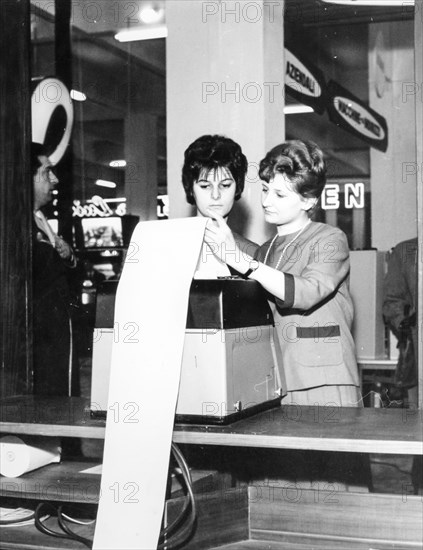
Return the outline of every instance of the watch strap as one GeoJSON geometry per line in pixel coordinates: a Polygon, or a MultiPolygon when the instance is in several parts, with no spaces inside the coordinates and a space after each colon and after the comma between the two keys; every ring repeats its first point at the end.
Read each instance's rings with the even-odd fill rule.
{"type": "Polygon", "coordinates": [[[241,276],[245,279],[248,279],[251,274],[254,270],[255,269],[250,268],[241,276]]]}
{"type": "Polygon", "coordinates": [[[253,260],[250,262],[250,266],[249,269],[241,276],[245,279],[248,279],[251,274],[258,269],[259,265],[260,265],[258,261],[257,260],[253,260]]]}

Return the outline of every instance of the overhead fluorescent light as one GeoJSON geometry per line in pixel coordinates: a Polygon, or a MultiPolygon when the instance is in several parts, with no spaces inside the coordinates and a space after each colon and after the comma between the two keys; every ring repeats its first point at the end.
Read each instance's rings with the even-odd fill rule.
{"type": "Polygon", "coordinates": [[[126,160],[122,160],[124,159],[120,160],[114,160],[109,162],[109,166],[112,167],[117,168],[126,167],[127,165],[127,164],[126,160]]]}
{"type": "Polygon", "coordinates": [[[85,94],[77,90],[73,89],[70,92],[70,96],[73,100],[78,101],[86,101],[87,98],[85,94]]]}
{"type": "MultiPolygon", "coordinates": [[[[126,202],[126,198],[122,197],[117,197],[119,198],[109,198],[103,200],[107,203],[109,203],[126,202]]],[[[89,202],[93,202],[90,200],[86,201],[89,202]]]]}
{"type": "Polygon", "coordinates": [[[116,188],[116,183],[111,181],[99,179],[94,183],[98,186],[100,186],[110,188],[116,188]]]}
{"type": "Polygon", "coordinates": [[[160,25],[153,27],[135,27],[128,29],[123,30],[117,33],[114,37],[117,41],[123,42],[164,38],[168,37],[168,30],[166,25],[160,25]]]}
{"type": "Polygon", "coordinates": [[[405,7],[414,5],[414,0],[323,0],[324,2],[334,4],[343,5],[347,5],[352,7],[356,6],[379,7],[399,7],[397,6],[405,7]]]}
{"type": "Polygon", "coordinates": [[[284,108],[284,114],[296,114],[309,113],[314,112],[314,111],[312,107],[301,104],[294,104],[290,105],[285,105],[284,108]]]}

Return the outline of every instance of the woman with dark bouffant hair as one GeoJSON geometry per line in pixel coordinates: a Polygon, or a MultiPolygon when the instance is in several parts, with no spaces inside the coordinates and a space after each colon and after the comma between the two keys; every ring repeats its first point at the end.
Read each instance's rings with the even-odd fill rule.
{"type": "MultiPolygon", "coordinates": [[[[205,187],[198,187],[198,182],[203,180],[207,181],[207,175],[212,175],[216,172],[229,176],[226,186],[223,190],[229,189],[231,209],[234,201],[239,199],[244,189],[245,179],[248,167],[248,162],[239,145],[231,139],[221,135],[204,135],[195,140],[186,150],[184,156],[184,163],[182,173],[182,180],[188,204],[196,205],[200,194],[199,190],[205,187]],[[234,186],[229,185],[233,179],[234,186]]],[[[230,210],[223,216],[225,217],[229,214],[230,210]]],[[[217,194],[212,199],[217,200],[217,194]]],[[[207,217],[206,212],[201,213],[207,217]]]]}
{"type": "MultiPolygon", "coordinates": [[[[226,221],[231,211],[235,201],[239,199],[244,189],[245,179],[248,167],[248,162],[239,144],[231,139],[221,135],[203,135],[194,141],[185,151],[182,173],[182,181],[188,203],[196,206],[198,216],[213,217],[215,212],[226,221]]],[[[218,276],[229,276],[231,273],[227,265],[218,258],[210,247],[204,244],[195,275],[196,278],[214,278],[218,276]]],[[[257,245],[235,233],[238,250],[243,253],[255,254],[257,245]]]]}
{"type": "MultiPolygon", "coordinates": [[[[349,269],[349,249],[345,234],[339,228],[311,221],[310,214],[317,208],[326,180],[326,167],[322,150],[312,142],[293,140],[274,147],[261,162],[259,174],[262,181],[262,204],[265,220],[277,228],[274,237],[262,245],[254,256],[228,254],[225,259],[230,266],[246,277],[256,279],[267,291],[273,312],[281,349],[288,394],[282,402],[304,405],[321,405],[358,406],[360,402],[359,379],[351,328],[353,317],[353,307],[348,287],[349,269]]],[[[216,211],[214,215],[215,224],[206,226],[205,240],[213,250],[236,248],[236,242],[223,217],[216,211]]]]}

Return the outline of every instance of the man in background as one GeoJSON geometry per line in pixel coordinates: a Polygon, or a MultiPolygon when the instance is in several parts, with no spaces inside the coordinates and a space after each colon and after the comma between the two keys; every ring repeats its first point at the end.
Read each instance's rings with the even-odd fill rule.
{"type": "MultiPolygon", "coordinates": [[[[384,292],[383,313],[385,321],[398,339],[399,357],[395,375],[395,385],[404,392],[408,407],[418,409],[418,333],[416,320],[418,277],[417,273],[418,257],[418,242],[416,237],[399,243],[392,250],[388,258],[388,267],[384,283],[384,292]]],[[[411,477],[415,492],[417,494],[422,487],[422,457],[416,456],[413,461],[411,477]]]]}
{"type": "Polygon", "coordinates": [[[384,283],[384,291],[383,314],[385,321],[398,339],[400,351],[400,356],[395,376],[395,380],[397,387],[403,390],[409,406],[417,407],[417,348],[417,332],[416,321],[417,299],[417,254],[418,250],[417,237],[397,244],[391,251],[388,258],[388,267],[384,283]]]}
{"type": "Polygon", "coordinates": [[[33,348],[34,394],[46,396],[63,396],[78,395],[79,389],[78,363],[74,353],[71,313],[71,296],[65,270],[76,266],[76,260],[72,249],[66,241],[54,233],[41,209],[46,206],[53,200],[53,192],[58,183],[53,167],[43,146],[33,142],[31,152],[31,166],[33,182],[33,305],[34,335],[33,348]]]}

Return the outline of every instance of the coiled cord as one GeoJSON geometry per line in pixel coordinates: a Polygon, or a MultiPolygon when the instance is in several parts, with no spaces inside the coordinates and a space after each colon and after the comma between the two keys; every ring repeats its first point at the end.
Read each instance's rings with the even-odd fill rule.
{"type": "Polygon", "coordinates": [[[35,510],[34,520],[36,528],[44,534],[57,538],[62,538],[70,540],[75,540],[80,542],[91,549],[93,544],[92,541],[75,533],[69,529],[62,517],[62,511],[63,507],[61,504],[56,510],[56,506],[49,502],[43,502],[38,504],[35,510]],[[41,511],[46,507],[50,508],[57,514],[59,526],[61,527],[62,531],[56,531],[46,526],[41,516],[41,511]]]}
{"type": "Polygon", "coordinates": [[[178,517],[168,526],[161,531],[159,541],[158,550],[173,550],[179,547],[191,534],[195,524],[197,512],[195,500],[192,488],[192,478],[187,464],[184,457],[179,448],[176,444],[172,442],[172,453],[181,471],[187,491],[184,505],[178,517]],[[189,509],[189,514],[187,522],[182,528],[173,535],[172,534],[175,530],[186,518],[189,509]]]}
{"type": "MultiPolygon", "coordinates": [[[[187,492],[182,510],[172,523],[162,529],[159,539],[159,544],[156,550],[174,550],[180,547],[188,538],[191,534],[195,524],[197,511],[192,485],[192,480],[189,468],[182,453],[176,444],[172,442],[171,449],[172,453],[182,475],[187,492]]],[[[64,505],[56,505],[50,502],[42,502],[37,505],[34,514],[34,522],[37,529],[41,532],[52,537],[78,541],[91,549],[93,545],[92,541],[76,533],[69,527],[68,522],[87,525],[94,521],[84,522],[72,518],[63,512],[64,505]],[[57,517],[58,525],[62,531],[54,530],[46,526],[45,521],[46,517],[41,512],[47,508],[52,510],[57,517]]]]}

